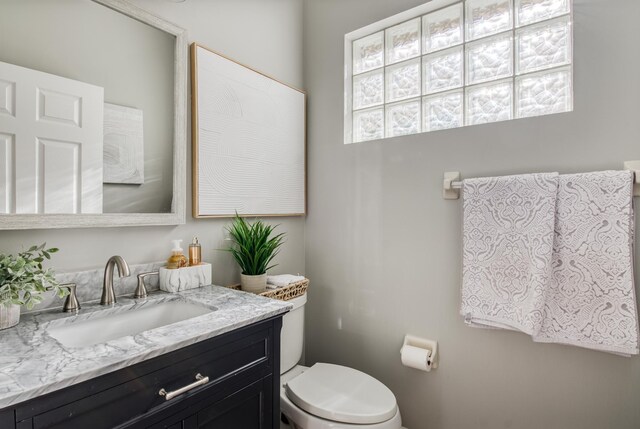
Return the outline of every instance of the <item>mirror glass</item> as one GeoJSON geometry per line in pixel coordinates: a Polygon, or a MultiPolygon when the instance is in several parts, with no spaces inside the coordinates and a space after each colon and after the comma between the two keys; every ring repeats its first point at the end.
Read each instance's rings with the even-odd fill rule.
{"type": "Polygon", "coordinates": [[[33,214],[170,213],[172,209],[173,187],[174,93],[175,36],[90,0],[2,0],[0,7],[0,214],[33,214]]]}

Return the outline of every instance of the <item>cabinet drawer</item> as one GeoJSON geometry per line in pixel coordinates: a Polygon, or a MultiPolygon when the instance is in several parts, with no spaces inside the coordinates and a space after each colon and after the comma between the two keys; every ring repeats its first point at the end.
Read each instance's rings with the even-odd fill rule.
{"type": "MultiPolygon", "coordinates": [[[[94,429],[112,428],[147,412],[171,406],[192,396],[214,388],[226,379],[250,371],[258,371],[262,368],[270,373],[273,346],[270,342],[271,329],[263,328],[257,331],[248,331],[247,335],[238,340],[221,344],[213,339],[179,350],[179,356],[174,352],[154,359],[155,370],[130,380],[46,412],[33,415],[33,429],[83,427],[94,429]],[[159,390],[173,391],[193,383],[197,373],[209,378],[209,382],[169,400],[159,395],[159,390]],[[193,353],[184,354],[191,349],[193,353]]],[[[135,371],[136,366],[146,364],[142,363],[122,370],[120,372],[135,371]]]]}
{"type": "Polygon", "coordinates": [[[194,398],[196,400],[173,415],[169,409],[150,415],[146,415],[136,421],[116,429],[173,429],[175,424],[180,421],[183,425],[182,429],[263,429],[279,427],[279,398],[275,401],[276,410],[273,406],[274,382],[272,374],[262,378],[244,377],[244,380],[230,380],[220,385],[220,389],[216,389],[214,393],[202,399],[200,394],[194,398]],[[276,425],[272,420],[275,412],[277,414],[276,425]]]}
{"type": "Polygon", "coordinates": [[[271,421],[271,408],[265,405],[269,402],[269,397],[271,392],[270,380],[259,380],[219,402],[202,409],[196,414],[197,424],[197,429],[214,429],[218,428],[233,429],[259,429],[266,426],[262,423],[271,421]]]}

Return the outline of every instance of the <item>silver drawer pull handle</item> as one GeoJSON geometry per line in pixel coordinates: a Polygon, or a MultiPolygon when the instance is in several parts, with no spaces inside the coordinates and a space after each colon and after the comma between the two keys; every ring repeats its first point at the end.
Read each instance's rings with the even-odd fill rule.
{"type": "Polygon", "coordinates": [[[205,377],[198,373],[195,377],[196,381],[186,386],[180,388],[176,390],[168,392],[163,388],[159,391],[159,395],[165,397],[165,400],[170,400],[175,397],[184,393],[197,387],[205,384],[209,382],[209,377],[205,377]]]}

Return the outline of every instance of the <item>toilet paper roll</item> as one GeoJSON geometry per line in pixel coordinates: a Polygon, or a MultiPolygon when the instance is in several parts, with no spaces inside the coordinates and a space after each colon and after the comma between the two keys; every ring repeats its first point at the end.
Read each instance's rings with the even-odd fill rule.
{"type": "Polygon", "coordinates": [[[426,349],[421,348],[409,345],[404,345],[401,350],[401,360],[403,365],[409,367],[417,369],[428,372],[431,371],[431,363],[430,359],[431,351],[426,349]]]}

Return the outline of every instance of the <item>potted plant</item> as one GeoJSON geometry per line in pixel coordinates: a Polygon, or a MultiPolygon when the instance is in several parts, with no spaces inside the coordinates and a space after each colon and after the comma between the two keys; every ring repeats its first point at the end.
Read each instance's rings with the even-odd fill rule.
{"type": "Polygon", "coordinates": [[[259,219],[250,224],[236,213],[232,225],[226,228],[233,243],[229,249],[241,269],[241,286],[242,290],[254,293],[260,293],[266,289],[266,272],[275,265],[269,265],[273,259],[278,253],[284,239],[284,232],[271,236],[276,226],[267,225],[259,219]]]}
{"type": "Polygon", "coordinates": [[[34,246],[16,255],[6,254],[0,254],[0,329],[5,329],[18,324],[20,315],[20,307],[24,306],[30,309],[36,304],[42,301],[41,294],[49,290],[54,290],[58,296],[63,297],[68,294],[67,289],[61,287],[55,279],[53,270],[43,268],[42,262],[51,258],[51,254],[57,252],[57,248],[45,249],[45,244],[34,246]]]}

